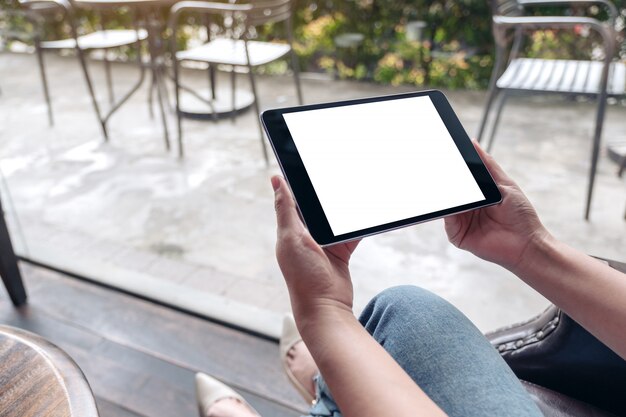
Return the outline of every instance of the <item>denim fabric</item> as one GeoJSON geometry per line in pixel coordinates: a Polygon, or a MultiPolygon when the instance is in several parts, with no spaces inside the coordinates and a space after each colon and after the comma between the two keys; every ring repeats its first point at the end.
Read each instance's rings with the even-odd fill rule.
{"type": "MultiPolygon", "coordinates": [[[[480,331],[459,310],[443,299],[421,288],[410,286],[402,286],[386,290],[374,298],[363,311],[360,321],[367,330],[391,355],[429,397],[451,417],[539,417],[543,416],[512,371],[480,331]]],[[[310,412],[309,417],[342,417],[323,379],[317,377],[317,402],[310,412]]]]}
{"type": "Polygon", "coordinates": [[[310,416],[321,417],[342,417],[338,408],[333,398],[332,397],[328,388],[320,375],[315,378],[316,384],[316,401],[310,411],[310,416]]]}

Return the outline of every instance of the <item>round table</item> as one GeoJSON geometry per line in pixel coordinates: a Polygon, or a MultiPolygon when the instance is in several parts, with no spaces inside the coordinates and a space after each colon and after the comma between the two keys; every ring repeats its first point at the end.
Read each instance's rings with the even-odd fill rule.
{"type": "MultiPolygon", "coordinates": [[[[134,9],[136,13],[143,16],[144,24],[148,32],[148,43],[150,55],[150,64],[153,75],[153,83],[156,87],[166,138],[168,137],[163,105],[164,101],[168,107],[173,108],[169,101],[169,97],[167,93],[166,80],[170,77],[165,66],[164,53],[169,48],[162,36],[166,23],[156,11],[166,8],[171,8],[178,0],[73,0],[78,7],[109,10],[122,7],[134,9]]],[[[194,89],[194,93],[186,92],[184,86],[181,90],[180,102],[181,116],[196,119],[213,119],[232,116],[241,112],[252,106],[254,99],[253,93],[243,90],[236,90],[235,95],[236,106],[233,110],[230,89],[218,87],[215,78],[215,68],[210,67],[209,72],[210,88],[194,89]],[[198,95],[205,97],[210,101],[210,105],[202,100],[198,99],[198,95]]]]}
{"type": "Polygon", "coordinates": [[[99,417],[93,394],[84,375],[78,366],[65,352],[42,337],[20,329],[7,326],[0,326],[0,415],[4,417],[25,417],[44,416],[67,417],[99,417]]]}

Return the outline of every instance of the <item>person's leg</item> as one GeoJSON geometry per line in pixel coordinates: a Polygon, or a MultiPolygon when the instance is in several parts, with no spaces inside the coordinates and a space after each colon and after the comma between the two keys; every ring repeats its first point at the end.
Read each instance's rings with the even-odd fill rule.
{"type": "MultiPolygon", "coordinates": [[[[451,417],[496,416],[521,417],[539,417],[543,415],[534,403],[512,371],[486,338],[459,310],[443,299],[425,290],[411,286],[402,286],[386,290],[374,298],[363,311],[360,321],[372,336],[383,346],[429,397],[451,417]]],[[[339,411],[321,377],[318,382],[318,405],[311,410],[311,416],[340,416],[339,411]]]]}

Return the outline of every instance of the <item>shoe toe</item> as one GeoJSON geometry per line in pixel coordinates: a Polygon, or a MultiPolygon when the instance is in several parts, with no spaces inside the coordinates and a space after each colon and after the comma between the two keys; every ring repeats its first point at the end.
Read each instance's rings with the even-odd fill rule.
{"type": "Polygon", "coordinates": [[[287,356],[290,349],[295,345],[302,340],[298,330],[294,319],[292,315],[289,314],[284,316],[282,332],[279,345],[280,359],[284,370],[289,380],[305,400],[309,404],[314,402],[316,400],[298,380],[289,367],[287,363],[287,356]]]}
{"type": "Polygon", "coordinates": [[[243,398],[239,394],[229,387],[216,379],[203,373],[197,373],[195,377],[196,387],[196,396],[199,410],[201,417],[207,416],[209,410],[214,403],[225,398],[233,398],[238,400],[245,404],[247,404],[243,398]]]}
{"type": "Polygon", "coordinates": [[[290,349],[298,342],[302,339],[299,333],[294,319],[292,315],[288,314],[284,316],[283,322],[282,333],[280,338],[280,342],[279,346],[281,359],[284,361],[287,354],[290,349]]]}

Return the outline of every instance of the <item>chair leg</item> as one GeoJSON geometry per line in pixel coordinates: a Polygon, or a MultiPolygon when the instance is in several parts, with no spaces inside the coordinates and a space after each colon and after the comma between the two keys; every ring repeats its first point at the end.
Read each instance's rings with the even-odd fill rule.
{"type": "Polygon", "coordinates": [[[236,76],[235,67],[233,66],[231,70],[231,101],[232,105],[231,118],[231,122],[234,124],[236,120],[236,76]]]}
{"type": "Polygon", "coordinates": [[[591,158],[589,177],[584,219],[589,221],[590,208],[595,180],[603,126],[604,121],[608,95],[608,83],[614,47],[613,43],[614,39],[610,39],[610,43],[606,47],[604,62],[599,89],[599,93],[597,99],[597,108],[591,158]]]}
{"type": "Polygon", "coordinates": [[[254,117],[256,117],[259,130],[263,153],[264,159],[267,167],[269,164],[269,160],[264,135],[259,116],[260,112],[258,102],[258,97],[256,89],[256,85],[252,67],[248,64],[248,71],[250,79],[251,87],[253,95],[253,104],[255,113],[254,117]]]}
{"type": "Polygon", "coordinates": [[[106,124],[102,117],[93,86],[91,79],[88,72],[87,64],[85,59],[83,50],[78,47],[76,47],[77,53],[81,67],[92,101],[93,106],[101,126],[105,141],[109,140],[106,124]]]}
{"type": "Polygon", "coordinates": [[[171,113],[172,109],[169,92],[165,80],[167,80],[167,75],[166,71],[167,71],[165,67],[163,67],[159,69],[160,78],[161,82],[160,84],[162,89],[162,90],[166,106],[171,113]]]}
{"type": "Polygon", "coordinates": [[[599,155],[601,138],[606,106],[606,100],[607,96],[605,91],[604,93],[599,95],[598,107],[596,117],[596,123],[593,140],[591,160],[589,175],[588,185],[585,209],[585,220],[589,220],[590,208],[596,174],[597,166],[599,155]]]}
{"type": "Polygon", "coordinates": [[[496,133],[500,122],[503,109],[508,96],[505,92],[501,92],[498,98],[497,106],[496,111],[494,122],[490,133],[486,148],[487,152],[491,152],[492,147],[495,140],[496,133]]]}
{"type": "Polygon", "coordinates": [[[4,212],[0,201],[0,277],[4,283],[10,298],[14,306],[18,307],[26,303],[27,299],[27,295],[17,261],[17,258],[14,252],[10,237],[9,231],[4,216],[4,212]]]}
{"type": "Polygon", "coordinates": [[[217,98],[216,95],[216,81],[215,66],[210,64],[208,68],[208,74],[211,92],[211,99],[214,100],[217,98]]]}
{"type": "Polygon", "coordinates": [[[293,50],[290,51],[291,57],[293,75],[298,99],[299,106],[303,104],[303,98],[300,79],[299,70],[299,66],[296,55],[293,50]]]}
{"type": "Polygon", "coordinates": [[[496,87],[489,89],[488,95],[487,102],[483,113],[478,132],[476,136],[476,140],[480,143],[482,141],[482,137],[488,120],[491,109],[493,105],[494,99],[498,92],[496,87]]]}
{"type": "MultiPolygon", "coordinates": [[[[626,156],[624,156],[621,161],[620,166],[618,172],[618,176],[621,178],[626,169],[626,156]]],[[[626,220],[626,210],[625,208],[624,216],[624,220],[626,220]]]]}
{"type": "Polygon", "coordinates": [[[476,138],[479,143],[481,142],[483,135],[494,100],[499,92],[497,85],[497,81],[503,71],[505,50],[504,45],[497,41],[496,44],[496,61],[493,68],[489,83],[487,103],[484,111],[476,138]]]}
{"type": "Polygon", "coordinates": [[[110,105],[113,106],[115,102],[111,71],[110,65],[110,61],[108,59],[108,50],[104,49],[104,60],[103,58],[104,64],[106,80],[109,98],[110,105]]]}
{"type": "Polygon", "coordinates": [[[177,126],[177,137],[179,152],[179,158],[183,159],[184,155],[182,135],[182,122],[180,106],[180,95],[179,72],[178,61],[174,55],[173,60],[174,73],[175,95],[176,108],[177,126]]]}
{"type": "Polygon", "coordinates": [[[45,99],[47,106],[48,118],[50,126],[54,126],[54,122],[53,117],[51,101],[49,91],[45,69],[43,59],[43,52],[39,44],[39,40],[35,40],[35,45],[37,57],[43,89],[45,99]]]}
{"type": "Polygon", "coordinates": [[[148,21],[148,29],[149,33],[148,38],[148,48],[150,56],[150,68],[152,75],[153,85],[155,85],[160,116],[161,118],[164,136],[165,146],[168,151],[170,149],[169,134],[168,130],[165,110],[163,102],[162,83],[165,81],[159,77],[161,76],[157,58],[159,55],[158,47],[155,43],[155,37],[157,34],[153,24],[148,21]]]}
{"type": "MultiPolygon", "coordinates": [[[[217,97],[216,96],[216,88],[215,71],[215,67],[210,63],[207,69],[208,82],[210,90],[210,97],[209,101],[215,101],[217,97]]],[[[212,103],[210,105],[212,121],[217,122],[219,119],[217,110],[212,103]]]]}
{"type": "Polygon", "coordinates": [[[153,98],[153,94],[155,86],[155,80],[153,72],[151,76],[151,81],[149,87],[148,97],[147,97],[149,113],[151,119],[154,119],[153,98]]]}
{"type": "Polygon", "coordinates": [[[169,151],[170,147],[169,136],[167,124],[166,117],[165,107],[163,102],[164,98],[162,92],[161,84],[162,80],[158,79],[159,75],[157,74],[158,70],[157,68],[153,68],[154,76],[156,80],[157,102],[158,101],[160,115],[162,120],[162,124],[164,132],[165,149],[169,151]]]}

